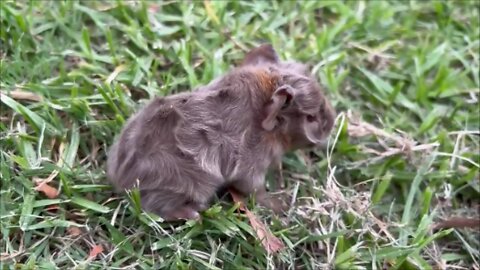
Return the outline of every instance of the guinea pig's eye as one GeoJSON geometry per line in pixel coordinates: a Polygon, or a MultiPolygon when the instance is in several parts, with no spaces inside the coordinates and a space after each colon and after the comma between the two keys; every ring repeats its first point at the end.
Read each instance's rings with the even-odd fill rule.
{"type": "Polygon", "coordinates": [[[306,116],[306,118],[308,122],[312,122],[316,121],[316,117],[314,115],[310,115],[310,114],[306,116]]]}

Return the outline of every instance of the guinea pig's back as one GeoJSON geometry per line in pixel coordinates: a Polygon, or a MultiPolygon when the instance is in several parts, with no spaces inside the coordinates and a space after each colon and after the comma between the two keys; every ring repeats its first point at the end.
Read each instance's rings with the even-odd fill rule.
{"type": "Polygon", "coordinates": [[[133,187],[136,183],[137,179],[142,182],[142,186],[153,186],[158,180],[160,168],[170,167],[161,165],[164,163],[172,160],[173,152],[173,147],[176,143],[173,133],[175,128],[182,119],[181,115],[172,104],[170,98],[156,98],[128,120],[116,142],[112,145],[108,153],[107,160],[107,177],[117,189],[122,190],[133,187]]]}

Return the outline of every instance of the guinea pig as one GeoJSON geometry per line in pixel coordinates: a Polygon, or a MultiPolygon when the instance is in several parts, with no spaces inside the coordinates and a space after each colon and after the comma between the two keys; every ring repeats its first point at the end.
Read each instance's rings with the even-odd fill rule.
{"type": "Polygon", "coordinates": [[[136,187],[140,190],[142,208],[146,211],[155,213],[167,221],[182,219],[199,219],[199,212],[208,208],[211,200],[219,189],[230,186],[244,196],[254,195],[257,203],[278,211],[278,204],[270,200],[264,181],[268,168],[281,160],[282,155],[289,151],[316,146],[328,136],[334,123],[335,113],[331,105],[322,92],[318,83],[310,73],[306,65],[296,62],[282,62],[270,44],[264,44],[247,53],[240,65],[207,85],[199,87],[193,91],[155,98],[128,120],[119,137],[108,152],[107,177],[119,192],[136,187]]]}

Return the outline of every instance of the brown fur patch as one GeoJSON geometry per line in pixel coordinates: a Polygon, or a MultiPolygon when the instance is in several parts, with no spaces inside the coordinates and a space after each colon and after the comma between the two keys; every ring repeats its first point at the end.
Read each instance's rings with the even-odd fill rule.
{"type": "Polygon", "coordinates": [[[256,78],[261,90],[269,97],[271,97],[271,96],[275,90],[277,85],[278,77],[264,69],[258,68],[257,68],[253,70],[253,74],[254,74],[256,78]]]}

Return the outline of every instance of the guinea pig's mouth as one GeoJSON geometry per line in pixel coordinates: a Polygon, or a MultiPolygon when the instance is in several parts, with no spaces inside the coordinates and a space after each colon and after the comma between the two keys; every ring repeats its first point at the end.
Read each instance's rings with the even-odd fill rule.
{"type": "Polygon", "coordinates": [[[315,145],[317,148],[323,149],[327,149],[328,145],[328,139],[326,138],[324,139],[323,139],[318,143],[315,145]]]}

